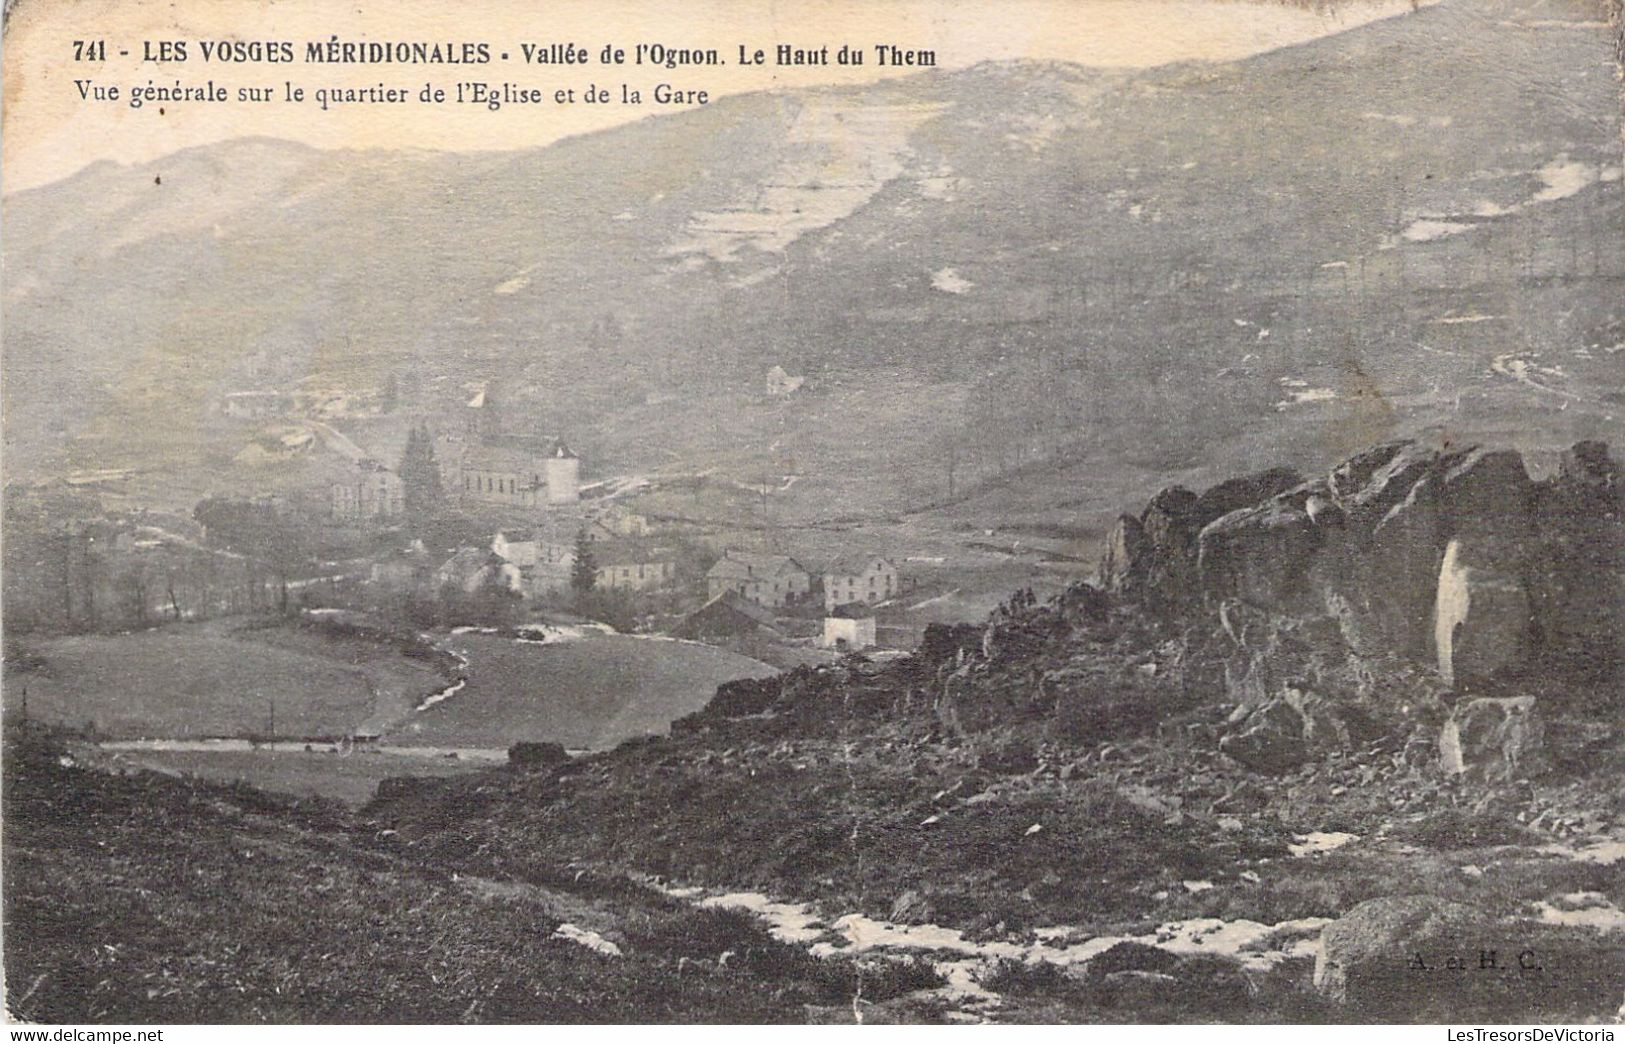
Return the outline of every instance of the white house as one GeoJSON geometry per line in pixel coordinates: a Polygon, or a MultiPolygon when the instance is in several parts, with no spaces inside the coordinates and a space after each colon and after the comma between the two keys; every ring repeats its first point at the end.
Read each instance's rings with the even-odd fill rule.
{"type": "Polygon", "coordinates": [[[825,610],[854,602],[877,603],[889,600],[900,593],[900,577],[897,565],[883,556],[873,555],[865,557],[844,558],[830,564],[823,575],[825,610]]]}
{"type": "Polygon", "coordinates": [[[859,602],[835,607],[825,618],[821,645],[827,648],[855,651],[876,646],[876,621],[873,610],[865,603],[859,602]]]}

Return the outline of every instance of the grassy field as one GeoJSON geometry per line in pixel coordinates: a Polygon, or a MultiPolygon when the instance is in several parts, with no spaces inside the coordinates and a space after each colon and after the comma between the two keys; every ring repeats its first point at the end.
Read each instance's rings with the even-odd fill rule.
{"type": "Polygon", "coordinates": [[[519,740],[554,741],[571,748],[603,748],[637,735],[664,732],[671,721],[701,708],[724,680],[775,674],[770,666],[708,646],[614,635],[591,635],[574,641],[545,645],[528,644],[492,635],[466,634],[453,637],[448,644],[469,658],[467,686],[451,698],[424,711],[386,735],[386,742],[407,745],[504,748],[519,740]]]}
{"type": "Polygon", "coordinates": [[[356,808],[372,800],[380,780],[404,776],[424,777],[454,775],[489,766],[489,762],[453,758],[393,755],[387,752],[368,752],[345,755],[319,751],[309,752],[261,749],[253,751],[80,751],[77,755],[111,771],[145,770],[167,775],[227,782],[242,782],[265,791],[300,798],[322,797],[356,808]]]}
{"type": "Polygon", "coordinates": [[[237,736],[270,733],[288,736],[343,734],[381,715],[389,719],[407,712],[415,702],[444,684],[434,668],[383,649],[357,655],[352,641],[332,642],[315,633],[243,628],[240,622],[216,621],[114,635],[77,635],[32,642],[7,667],[8,704],[18,703],[26,690],[30,718],[92,731],[101,738],[237,736]]]}

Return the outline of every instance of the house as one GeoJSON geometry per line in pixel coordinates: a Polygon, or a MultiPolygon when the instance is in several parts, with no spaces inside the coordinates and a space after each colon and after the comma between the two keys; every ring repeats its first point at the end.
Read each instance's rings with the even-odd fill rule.
{"type": "Polygon", "coordinates": [[[594,542],[592,549],[593,560],[596,567],[596,588],[608,590],[645,590],[668,585],[676,579],[676,558],[662,549],[652,548],[640,542],[624,540],[594,542]]]}
{"type": "MultiPolygon", "coordinates": [[[[668,550],[637,541],[605,536],[601,529],[586,524],[580,531],[587,532],[595,566],[595,588],[606,590],[645,590],[670,585],[676,578],[676,558],[668,550]]],[[[503,531],[493,541],[492,552],[521,569],[527,594],[534,598],[562,593],[572,585],[576,555],[576,540],[551,537],[539,531],[503,531]]]]}
{"type": "Polygon", "coordinates": [[[798,562],[786,556],[728,550],[707,573],[708,596],[713,599],[725,592],[732,591],[757,604],[776,608],[801,602],[809,595],[812,577],[798,562]]]}
{"type": "Polygon", "coordinates": [[[538,534],[534,529],[510,529],[497,532],[494,536],[490,549],[495,554],[523,570],[531,569],[538,564],[541,544],[538,534]]]}
{"type": "Polygon", "coordinates": [[[861,601],[837,606],[830,610],[824,621],[824,629],[820,644],[827,648],[854,651],[873,647],[876,643],[876,622],[873,609],[869,604],[861,601]]]}
{"type": "Polygon", "coordinates": [[[761,635],[775,637],[780,636],[773,613],[733,591],[724,591],[685,618],[672,632],[676,637],[698,641],[761,635]]]}
{"type": "Polygon", "coordinates": [[[823,574],[824,600],[826,611],[841,605],[859,601],[873,604],[888,600],[900,593],[900,579],[898,567],[889,559],[876,555],[843,558],[829,564],[823,574]]]}
{"type": "Polygon", "coordinates": [[[766,390],[768,395],[772,397],[786,397],[793,394],[803,386],[806,380],[805,376],[792,376],[780,365],[775,365],[768,372],[766,379],[766,390]]]}
{"type": "Polygon", "coordinates": [[[414,540],[410,546],[393,551],[373,563],[370,572],[370,581],[381,588],[392,591],[407,591],[426,584],[431,577],[430,557],[421,540],[414,540]]]}
{"type": "Polygon", "coordinates": [[[224,415],[236,419],[263,419],[282,415],[290,409],[291,401],[287,395],[272,391],[240,391],[226,394],[221,401],[221,410],[224,415]]]}
{"type": "Polygon", "coordinates": [[[453,585],[469,595],[487,587],[498,587],[517,592],[523,590],[523,580],[519,569],[487,549],[465,548],[457,552],[437,569],[433,578],[438,589],[453,585]]]}
{"type": "Polygon", "coordinates": [[[404,490],[399,476],[376,460],[364,458],[355,462],[355,467],[330,485],[330,505],[333,518],[342,521],[355,521],[398,518],[404,513],[404,490]]]}
{"type": "Polygon", "coordinates": [[[609,505],[596,514],[595,523],[607,533],[627,537],[635,537],[648,536],[653,528],[650,518],[646,515],[629,511],[614,505],[609,505]]]}

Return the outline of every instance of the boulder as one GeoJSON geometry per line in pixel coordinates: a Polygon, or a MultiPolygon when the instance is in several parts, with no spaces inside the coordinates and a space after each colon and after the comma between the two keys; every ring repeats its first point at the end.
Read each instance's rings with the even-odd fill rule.
{"type": "Polygon", "coordinates": [[[1527,558],[1526,544],[1499,538],[1454,537],[1446,546],[1436,586],[1433,623],[1438,672],[1447,685],[1458,687],[1474,679],[1487,679],[1506,668],[1526,662],[1531,646],[1532,602],[1523,576],[1527,558]]]}
{"type": "Polygon", "coordinates": [[[554,742],[519,741],[508,748],[508,765],[530,769],[549,768],[562,764],[570,760],[570,756],[561,744],[554,742]]]}
{"type": "Polygon", "coordinates": [[[1162,490],[1149,502],[1140,519],[1147,547],[1143,577],[1143,596],[1150,607],[1161,613],[1177,613],[1192,602],[1196,594],[1195,575],[1196,571],[1195,538],[1200,529],[1196,512],[1197,496],[1186,488],[1176,486],[1162,490]]]}
{"type": "Polygon", "coordinates": [[[1440,564],[1446,543],[1440,517],[1434,480],[1426,477],[1413,485],[1404,499],[1393,505],[1361,546],[1344,546],[1326,585],[1327,605],[1339,619],[1345,640],[1356,652],[1369,656],[1392,652],[1417,661],[1425,660],[1431,648],[1430,633],[1440,564]]]}
{"type": "Polygon", "coordinates": [[[1333,467],[1326,478],[1332,497],[1341,502],[1350,501],[1370,484],[1375,474],[1391,462],[1401,451],[1414,444],[1413,440],[1394,440],[1364,450],[1333,467]]]}
{"type": "MultiPolygon", "coordinates": [[[[1459,999],[1450,988],[1454,980],[1439,980],[1452,958],[1478,963],[1479,950],[1492,938],[1492,919],[1475,908],[1429,896],[1416,895],[1373,899],[1356,905],[1336,921],[1323,927],[1313,973],[1314,988],[1325,998],[1378,1017],[1413,1016],[1459,999]]],[[[1515,965],[1515,948],[1507,954],[1508,963],[1515,965]]]]}
{"type": "Polygon", "coordinates": [[[1445,470],[1439,481],[1439,499],[1449,533],[1493,534],[1520,540],[1527,538],[1532,530],[1535,487],[1528,474],[1520,454],[1512,450],[1488,450],[1476,448],[1465,453],[1445,470]]]}
{"type": "Polygon", "coordinates": [[[1481,779],[1501,781],[1540,774],[1546,767],[1543,721],[1537,711],[1534,697],[1477,698],[1458,705],[1441,730],[1438,747],[1441,769],[1450,774],[1472,774],[1481,779]]]}
{"type": "Polygon", "coordinates": [[[1184,487],[1174,486],[1163,489],[1153,496],[1142,513],[1140,520],[1146,540],[1157,552],[1168,552],[1182,549],[1189,544],[1200,527],[1197,523],[1196,507],[1199,497],[1184,487]]]}
{"type": "Polygon", "coordinates": [[[1310,519],[1306,511],[1279,497],[1262,505],[1233,512],[1210,523],[1199,534],[1197,560],[1202,592],[1210,598],[1236,598],[1258,607],[1286,613],[1302,612],[1311,601],[1308,574],[1326,540],[1323,531],[1310,519]]]}
{"type": "Polygon", "coordinates": [[[1434,473],[1441,465],[1440,453],[1417,443],[1408,441],[1391,445],[1393,452],[1387,453],[1389,447],[1381,447],[1379,453],[1354,466],[1353,461],[1361,461],[1358,457],[1334,468],[1329,480],[1336,502],[1346,513],[1351,525],[1367,533],[1397,504],[1406,498],[1416,483],[1434,473]],[[1382,459],[1380,466],[1368,467],[1371,461],[1382,459]]]}
{"type": "Polygon", "coordinates": [[[1308,759],[1310,749],[1304,739],[1304,719],[1301,713],[1283,698],[1269,702],[1248,714],[1235,730],[1221,738],[1219,748],[1222,753],[1248,768],[1264,774],[1279,775],[1293,771],[1308,759]]]}

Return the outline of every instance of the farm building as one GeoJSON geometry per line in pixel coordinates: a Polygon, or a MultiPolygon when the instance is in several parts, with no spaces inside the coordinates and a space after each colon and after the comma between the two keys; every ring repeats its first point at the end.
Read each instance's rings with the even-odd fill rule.
{"type": "Polygon", "coordinates": [[[876,621],[873,609],[867,603],[859,601],[834,607],[825,618],[822,638],[820,644],[827,648],[855,651],[876,646],[876,621]]]}
{"type": "Polygon", "coordinates": [[[644,590],[668,585],[675,579],[676,567],[674,556],[660,548],[649,547],[638,540],[595,541],[592,551],[596,572],[596,586],[601,589],[622,590],[644,590]]]}
{"type": "Polygon", "coordinates": [[[768,610],[733,591],[724,591],[690,614],[673,631],[674,636],[691,640],[708,640],[765,635],[775,637],[779,636],[775,618],[768,610]]]}
{"type": "Polygon", "coordinates": [[[891,599],[900,591],[900,579],[898,567],[889,559],[876,555],[838,560],[827,566],[823,576],[825,610],[832,610],[838,606],[859,601],[873,604],[891,599]]]}
{"type": "Polygon", "coordinates": [[[331,512],[334,518],[343,521],[398,518],[404,511],[403,485],[399,476],[375,460],[364,459],[356,462],[354,468],[330,486],[331,512]]]}

